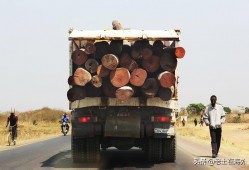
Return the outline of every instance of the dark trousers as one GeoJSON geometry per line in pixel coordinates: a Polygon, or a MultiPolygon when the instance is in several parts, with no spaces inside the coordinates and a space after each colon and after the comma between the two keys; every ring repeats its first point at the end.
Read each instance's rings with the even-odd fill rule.
{"type": "Polygon", "coordinates": [[[222,130],[221,128],[213,129],[210,128],[211,144],[212,150],[212,154],[216,154],[217,155],[219,151],[221,139],[221,134],[222,130]]]}
{"type": "Polygon", "coordinates": [[[17,139],[17,126],[13,126],[10,130],[12,131],[12,139],[13,141],[16,137],[17,139]]]}

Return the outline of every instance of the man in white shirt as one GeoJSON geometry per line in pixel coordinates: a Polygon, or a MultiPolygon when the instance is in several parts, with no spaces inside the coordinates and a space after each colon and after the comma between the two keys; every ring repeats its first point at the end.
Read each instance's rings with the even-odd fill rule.
{"type": "Polygon", "coordinates": [[[211,139],[212,153],[212,158],[216,158],[218,155],[219,150],[220,146],[221,139],[222,127],[221,125],[225,122],[225,114],[224,110],[222,106],[218,104],[216,104],[217,98],[215,95],[212,95],[210,99],[211,103],[206,109],[204,114],[203,116],[204,122],[205,122],[208,127],[209,125],[211,139]]]}

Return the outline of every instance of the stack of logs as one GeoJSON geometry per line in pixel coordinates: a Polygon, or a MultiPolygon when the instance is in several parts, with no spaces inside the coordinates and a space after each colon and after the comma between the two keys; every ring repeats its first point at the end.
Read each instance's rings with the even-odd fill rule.
{"type": "Polygon", "coordinates": [[[174,45],[158,40],[155,41],[139,40],[133,42],[129,42],[125,40],[99,41],[79,41],[73,40],[73,50],[71,58],[73,63],[73,75],[68,78],[68,83],[72,88],[68,89],[67,96],[69,101],[81,100],[87,97],[106,97],[117,98],[118,101],[125,101],[132,97],[145,97],[149,98],[158,96],[165,101],[170,100],[174,94],[174,88],[176,79],[175,74],[175,70],[177,66],[177,58],[182,58],[185,54],[184,48],[180,47],[173,47],[174,45]]]}

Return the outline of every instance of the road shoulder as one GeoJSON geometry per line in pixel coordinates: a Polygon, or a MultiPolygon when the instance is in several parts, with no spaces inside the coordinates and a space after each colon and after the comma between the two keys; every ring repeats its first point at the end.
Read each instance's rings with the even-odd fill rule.
{"type": "Polygon", "coordinates": [[[249,165],[248,164],[244,165],[236,165],[240,162],[242,164],[247,162],[249,158],[248,159],[248,154],[244,152],[243,153],[238,150],[229,148],[226,146],[221,145],[219,156],[219,157],[215,158],[211,158],[211,146],[210,142],[203,140],[198,140],[194,138],[177,135],[177,147],[178,147],[185,150],[195,157],[193,158],[193,162],[201,164],[206,162],[206,165],[208,165],[218,169],[225,170],[233,170],[237,169],[241,170],[245,169],[249,169],[249,165]]]}
{"type": "Polygon", "coordinates": [[[38,142],[47,140],[61,136],[62,135],[55,134],[57,135],[50,135],[45,137],[34,139],[27,140],[23,141],[18,141],[18,137],[17,140],[17,144],[15,145],[11,144],[10,147],[7,143],[6,141],[6,145],[2,146],[4,145],[0,146],[0,152],[3,151],[9,150],[17,148],[31,144],[38,142]]]}

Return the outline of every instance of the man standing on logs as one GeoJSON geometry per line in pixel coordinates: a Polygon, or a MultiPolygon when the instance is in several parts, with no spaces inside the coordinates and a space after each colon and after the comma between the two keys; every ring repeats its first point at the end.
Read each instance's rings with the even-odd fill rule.
{"type": "Polygon", "coordinates": [[[210,99],[211,103],[206,109],[203,117],[204,121],[205,122],[208,127],[209,125],[211,140],[212,154],[212,158],[216,158],[218,155],[219,150],[220,146],[222,129],[221,126],[225,121],[225,114],[224,110],[222,106],[218,104],[216,104],[217,98],[215,95],[212,95],[210,99]]]}

